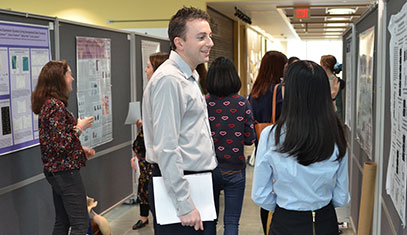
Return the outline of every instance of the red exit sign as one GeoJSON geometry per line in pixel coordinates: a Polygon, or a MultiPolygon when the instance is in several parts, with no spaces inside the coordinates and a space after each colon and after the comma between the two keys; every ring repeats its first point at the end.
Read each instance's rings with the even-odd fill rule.
{"type": "Polygon", "coordinates": [[[309,19],[310,17],[310,15],[309,8],[300,8],[295,10],[295,15],[297,19],[309,19]]]}

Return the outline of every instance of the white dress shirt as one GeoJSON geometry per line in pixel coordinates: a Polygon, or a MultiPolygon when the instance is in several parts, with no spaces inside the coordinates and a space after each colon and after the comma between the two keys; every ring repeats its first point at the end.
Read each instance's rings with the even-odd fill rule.
{"type": "Polygon", "coordinates": [[[184,176],[184,171],[200,171],[213,170],[217,165],[213,142],[211,136],[206,104],[205,100],[201,93],[198,83],[199,76],[196,71],[192,71],[188,64],[174,51],[171,51],[169,59],[165,62],[156,70],[148,83],[144,92],[142,109],[143,118],[144,138],[146,149],[146,158],[148,162],[157,163],[160,169],[168,192],[174,203],[178,216],[187,214],[195,208],[194,204],[190,196],[189,185],[184,176]]]}

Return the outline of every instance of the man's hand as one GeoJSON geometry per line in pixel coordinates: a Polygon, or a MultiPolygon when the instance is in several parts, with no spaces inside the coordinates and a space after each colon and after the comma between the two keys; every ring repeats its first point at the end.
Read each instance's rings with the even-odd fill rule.
{"type": "Polygon", "coordinates": [[[180,217],[181,223],[184,226],[193,226],[196,231],[200,229],[200,230],[204,230],[203,223],[201,220],[200,214],[198,210],[196,208],[189,213],[180,217]]]}

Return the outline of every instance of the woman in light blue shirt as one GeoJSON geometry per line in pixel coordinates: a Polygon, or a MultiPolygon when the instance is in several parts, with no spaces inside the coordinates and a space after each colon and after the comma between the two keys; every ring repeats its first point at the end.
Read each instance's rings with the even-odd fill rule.
{"type": "Polygon", "coordinates": [[[346,206],[350,199],[348,188],[348,167],[347,145],[344,135],[343,125],[335,112],[332,102],[328,78],[322,67],[311,61],[298,61],[290,66],[285,77],[285,98],[281,115],[276,124],[263,130],[259,143],[254,174],[252,194],[253,201],[261,207],[274,212],[269,234],[275,235],[306,234],[338,234],[337,218],[334,207],[346,206]]]}

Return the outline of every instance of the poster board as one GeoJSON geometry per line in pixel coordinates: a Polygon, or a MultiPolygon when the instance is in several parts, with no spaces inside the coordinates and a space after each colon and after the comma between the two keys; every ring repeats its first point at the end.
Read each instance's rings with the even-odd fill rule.
{"type": "Polygon", "coordinates": [[[85,118],[93,116],[94,120],[92,127],[87,129],[81,134],[80,138],[82,145],[94,148],[113,140],[112,133],[113,124],[112,113],[111,70],[111,40],[107,38],[83,37],[76,37],[76,50],[77,72],[77,86],[78,114],[79,118],[85,118]]]}
{"type": "Polygon", "coordinates": [[[361,147],[367,154],[370,159],[372,159],[373,128],[373,87],[374,53],[375,27],[372,27],[359,34],[358,69],[356,97],[357,101],[356,106],[357,114],[356,129],[357,139],[361,147]]]}
{"type": "Polygon", "coordinates": [[[390,35],[389,51],[390,73],[390,103],[391,125],[390,155],[387,167],[386,184],[386,193],[389,195],[400,218],[403,229],[406,225],[406,192],[407,174],[406,169],[407,165],[406,161],[407,125],[407,67],[407,5],[406,3],[399,13],[391,16],[388,28],[390,35]]]}
{"type": "Polygon", "coordinates": [[[37,145],[39,142],[38,121],[38,117],[32,113],[31,106],[31,93],[35,89],[40,71],[45,64],[51,59],[50,52],[50,32],[48,26],[10,22],[0,22],[0,114],[1,118],[0,133],[0,155],[4,155],[12,152],[37,145]]]}

